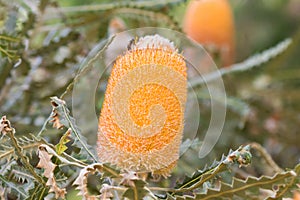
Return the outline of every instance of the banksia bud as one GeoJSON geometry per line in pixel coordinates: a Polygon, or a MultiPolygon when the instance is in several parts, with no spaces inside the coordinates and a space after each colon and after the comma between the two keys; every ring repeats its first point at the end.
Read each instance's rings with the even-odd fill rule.
{"type": "Polygon", "coordinates": [[[183,25],[184,32],[189,36],[198,42],[220,53],[222,64],[226,66],[232,64],[234,59],[235,49],[235,44],[234,35],[235,35],[233,15],[228,0],[192,0],[187,7],[183,25]]]}
{"type": "Polygon", "coordinates": [[[109,78],[104,101],[99,120],[97,150],[100,161],[112,163],[123,169],[141,172],[149,172],[156,173],[166,176],[175,165],[179,155],[179,149],[182,137],[184,122],[184,114],[187,92],[187,85],[186,64],[183,57],[177,51],[172,42],[158,35],[141,37],[138,41],[131,45],[131,48],[123,55],[117,58],[109,78]]]}

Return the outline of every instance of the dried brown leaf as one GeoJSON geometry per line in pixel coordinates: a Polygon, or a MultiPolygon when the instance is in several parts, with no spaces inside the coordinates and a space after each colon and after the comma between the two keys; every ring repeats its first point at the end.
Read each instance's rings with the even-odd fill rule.
{"type": "Polygon", "coordinates": [[[39,150],[38,153],[39,159],[40,159],[38,164],[37,165],[38,168],[42,168],[45,169],[44,174],[45,177],[50,178],[53,174],[54,168],[55,170],[56,165],[52,163],[51,159],[53,155],[48,154],[48,153],[45,148],[44,148],[41,146],[39,146],[39,150]]]}
{"type": "Polygon", "coordinates": [[[113,198],[113,194],[112,191],[111,186],[107,184],[103,184],[101,189],[100,191],[101,195],[100,196],[100,200],[111,200],[113,198]]]}
{"type": "Polygon", "coordinates": [[[66,189],[62,188],[64,189],[59,188],[55,179],[54,173],[54,169],[58,166],[51,162],[52,155],[48,153],[45,146],[44,145],[40,145],[38,149],[39,162],[37,165],[38,168],[43,168],[44,170],[44,171],[43,175],[48,179],[46,183],[46,185],[50,187],[50,188],[49,192],[53,192],[55,193],[55,197],[56,199],[60,197],[65,199],[66,189]]]}
{"type": "Polygon", "coordinates": [[[102,165],[98,163],[94,163],[94,164],[89,165],[84,168],[80,171],[79,175],[75,181],[74,181],[73,185],[77,185],[76,189],[79,190],[78,196],[79,195],[81,195],[83,199],[84,200],[95,200],[100,197],[89,195],[89,193],[87,187],[87,178],[89,174],[93,174],[100,168],[102,168],[102,165]]]}
{"type": "Polygon", "coordinates": [[[126,186],[127,188],[127,189],[123,194],[123,198],[126,199],[136,199],[136,200],[140,199],[144,199],[144,198],[149,192],[149,191],[145,186],[147,183],[143,180],[139,178],[136,172],[130,171],[120,175],[123,177],[120,184],[126,186]]]}
{"type": "MultiPolygon", "coordinates": [[[[58,129],[62,129],[64,126],[60,121],[59,116],[59,112],[58,114],[57,107],[59,106],[56,102],[52,101],[51,100],[52,108],[52,113],[51,118],[53,119],[49,121],[53,123],[53,127],[58,129]]],[[[57,100],[60,100],[62,104],[66,104],[65,103],[63,100],[59,99],[57,100]]]]}
{"type": "Polygon", "coordinates": [[[123,185],[131,187],[134,187],[135,186],[134,181],[135,180],[139,180],[139,179],[136,172],[130,171],[128,172],[120,175],[124,176],[123,177],[123,178],[120,184],[123,185]]]}
{"type": "Polygon", "coordinates": [[[13,129],[10,124],[10,122],[11,121],[7,120],[6,116],[2,116],[0,120],[0,133],[4,134],[4,135],[8,133],[9,132],[13,131],[13,129]]]}

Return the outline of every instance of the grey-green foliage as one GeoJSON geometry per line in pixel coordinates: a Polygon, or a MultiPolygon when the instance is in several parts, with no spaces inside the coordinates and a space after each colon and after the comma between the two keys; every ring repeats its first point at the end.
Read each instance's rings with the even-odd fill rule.
{"type": "Polygon", "coordinates": [[[86,138],[82,136],[80,129],[77,126],[75,120],[71,115],[70,117],[70,112],[66,105],[64,101],[56,97],[52,97],[51,99],[52,101],[53,109],[52,113],[55,113],[58,117],[61,123],[66,127],[71,129],[71,132],[70,136],[73,141],[73,145],[79,148],[80,150],[79,155],[80,153],[81,157],[86,157],[87,161],[93,160],[91,161],[96,162],[97,160],[96,156],[95,149],[87,143],[86,138]]]}
{"type": "MultiPolygon", "coordinates": [[[[164,185],[154,182],[149,178],[141,178],[140,174],[128,177],[128,173],[107,164],[96,164],[96,154],[92,146],[86,143],[86,139],[78,128],[65,101],[56,97],[52,97],[52,113],[50,118],[46,119],[51,108],[49,104],[49,97],[63,94],[68,99],[69,91],[76,78],[75,73],[78,69],[79,64],[97,41],[106,39],[109,19],[117,15],[127,22],[128,28],[139,26],[160,26],[180,30],[178,15],[173,12],[169,13],[163,10],[187,6],[184,0],[133,1],[102,4],[89,6],[81,6],[65,9],[58,9],[57,3],[51,0],[31,1],[31,5],[26,4],[30,1],[12,1],[0,0],[0,8],[1,12],[0,21],[0,111],[10,116],[17,129],[16,134],[11,132],[9,137],[1,131],[0,150],[0,191],[4,187],[4,197],[12,196],[18,199],[42,199],[51,192],[45,184],[47,178],[43,176],[43,170],[36,167],[38,159],[36,153],[41,144],[47,145],[51,151],[56,153],[51,160],[56,167],[54,172],[55,180],[60,188],[70,188],[81,171],[89,164],[101,166],[101,183],[94,188],[88,181],[86,186],[97,190],[101,197],[106,194],[108,198],[119,196],[131,199],[142,199],[146,197],[152,199],[166,198],[171,199],[186,199],[261,198],[264,194],[261,190],[268,190],[273,193],[273,197],[263,197],[273,199],[292,196],[294,190],[298,189],[300,170],[299,164],[294,169],[278,172],[270,177],[266,176],[254,177],[250,175],[247,179],[232,178],[231,184],[219,178],[222,173],[233,171],[232,165],[246,165],[250,163],[251,157],[249,145],[230,152],[219,161],[214,162],[174,185],[171,178],[165,181],[170,183],[164,185]],[[53,144],[61,133],[60,130],[47,127],[47,122],[52,119],[53,113],[57,114],[57,119],[63,125],[63,129],[70,129],[70,142],[61,142],[64,146],[58,151],[53,144]],[[45,124],[40,132],[44,135],[38,134],[41,125],[40,121],[45,124]],[[52,8],[53,15],[46,14],[52,8]],[[34,135],[26,134],[33,131],[34,135]],[[41,116],[42,120],[36,120],[41,116]]],[[[230,109],[244,117],[249,113],[249,105],[235,97],[229,97],[227,102],[230,109]]],[[[221,76],[236,71],[243,71],[253,67],[242,63],[231,68],[223,69],[221,76]]],[[[267,61],[271,54],[260,54],[252,58],[260,64],[267,61]]],[[[207,99],[207,94],[198,92],[198,98],[207,99]]],[[[274,53],[274,49],[270,49],[267,53],[274,53]]]]}
{"type": "Polygon", "coordinates": [[[227,183],[221,180],[215,184],[212,182],[219,173],[230,170],[228,167],[228,163],[237,163],[241,162],[245,164],[250,164],[251,158],[251,153],[247,150],[245,151],[240,149],[233,151],[227,156],[223,156],[220,162],[215,161],[212,165],[196,172],[191,177],[187,177],[182,183],[178,184],[173,192],[169,193],[168,198],[173,199],[229,199],[237,198],[244,199],[277,199],[283,197],[293,197],[292,191],[300,188],[296,187],[300,180],[300,163],[293,169],[279,172],[271,176],[263,176],[259,177],[249,176],[244,180],[233,176],[231,183],[227,183]],[[261,192],[267,190],[270,192],[261,192]]]}
{"type": "Polygon", "coordinates": [[[231,184],[221,182],[219,188],[207,188],[205,192],[201,193],[195,193],[195,197],[188,197],[185,199],[222,199],[235,198],[240,197],[238,198],[245,199],[256,198],[258,199],[263,197],[270,199],[277,199],[280,197],[292,197],[291,191],[293,187],[294,187],[299,183],[299,179],[300,165],[298,165],[292,170],[288,170],[284,172],[278,173],[271,177],[266,176],[262,176],[258,178],[256,177],[249,176],[246,180],[242,180],[234,177],[231,184]],[[266,195],[259,193],[263,190],[269,190],[272,196],[266,195]],[[276,186],[282,190],[277,191],[276,186]]]}
{"type": "MultiPolygon", "coordinates": [[[[197,170],[194,174],[172,188],[166,188],[161,186],[155,187],[149,186],[151,179],[142,179],[138,173],[128,172],[122,173],[114,167],[103,164],[99,164],[92,160],[88,161],[84,158],[78,160],[62,152],[59,156],[55,151],[55,147],[42,140],[38,140],[33,137],[33,139],[23,138],[14,138],[18,143],[18,147],[14,147],[16,143],[10,143],[14,148],[24,147],[32,142],[34,144],[36,140],[48,145],[46,150],[49,154],[53,155],[58,159],[53,161],[59,167],[58,170],[54,171],[55,179],[60,187],[65,187],[71,184],[75,177],[67,171],[72,170],[74,174],[79,173],[75,168],[82,168],[84,173],[76,179],[83,180],[89,175],[87,169],[91,169],[95,170],[99,168],[102,172],[102,179],[111,180],[108,182],[105,181],[101,183],[106,185],[107,191],[114,190],[123,191],[121,195],[130,199],[142,199],[147,196],[149,198],[157,198],[166,197],[170,199],[223,199],[236,197],[247,198],[257,196],[258,198],[264,194],[261,193],[262,189],[271,191],[274,197],[290,197],[292,194],[292,189],[296,189],[299,182],[300,165],[298,165],[292,170],[288,170],[276,173],[274,176],[268,177],[269,176],[254,177],[249,175],[245,180],[234,177],[231,183],[224,182],[223,180],[216,181],[216,178],[223,172],[230,171],[232,165],[247,166],[251,163],[252,157],[250,150],[251,145],[243,146],[234,151],[232,149],[227,156],[223,155],[220,161],[215,161],[210,165],[201,170],[197,170]],[[164,194],[156,194],[157,191],[164,191],[164,194]],[[68,170],[62,168],[66,165],[69,165],[68,170]],[[93,165],[85,166],[92,161],[93,165]],[[279,188],[278,190],[273,188],[279,188]]],[[[21,199],[25,197],[32,199],[42,198],[47,195],[49,189],[41,182],[36,181],[36,177],[41,176],[42,170],[35,169],[34,175],[26,164],[19,166],[15,166],[20,158],[20,153],[24,156],[29,156],[22,151],[10,158],[10,161],[0,167],[3,174],[1,177],[2,186],[6,188],[11,188],[10,192],[19,195],[21,199]],[[8,175],[13,173],[13,176],[8,175]]],[[[55,109],[59,110],[58,120],[67,127],[74,131],[76,126],[75,122],[72,120],[69,112],[63,111],[66,105],[63,101],[57,98],[53,98],[56,106],[55,109]]],[[[83,151],[87,151],[83,145],[84,137],[80,131],[71,137],[78,140],[76,144],[83,151]]],[[[87,182],[76,181],[76,184],[80,186],[81,190],[86,191],[82,188],[89,186],[87,182]]],[[[13,130],[13,128],[5,130],[5,125],[1,132],[3,134],[11,134],[7,131],[13,130]]],[[[2,120],[0,125],[9,124],[2,120]]],[[[10,140],[3,140],[8,146],[10,140]]],[[[87,199],[90,195],[85,193],[87,199]]],[[[3,157],[4,162],[8,160],[3,157]]],[[[271,196],[265,195],[266,198],[271,196]]],[[[108,193],[111,195],[115,193],[108,193]]]]}
{"type": "Polygon", "coordinates": [[[137,180],[133,180],[133,185],[126,190],[123,195],[123,197],[125,197],[129,199],[143,200],[144,198],[149,192],[146,188],[145,190],[145,185],[148,184],[144,181],[139,179],[137,180]]]}
{"type": "MultiPolygon", "coordinates": [[[[17,140],[19,144],[22,149],[23,153],[29,157],[31,157],[34,152],[35,152],[37,147],[41,144],[43,143],[43,141],[34,137],[34,136],[30,138],[28,137],[22,136],[24,137],[17,138],[17,140]]],[[[17,156],[15,151],[12,145],[11,144],[11,139],[6,136],[2,138],[0,142],[1,146],[0,149],[0,162],[10,162],[12,158],[16,158],[17,156]]]]}

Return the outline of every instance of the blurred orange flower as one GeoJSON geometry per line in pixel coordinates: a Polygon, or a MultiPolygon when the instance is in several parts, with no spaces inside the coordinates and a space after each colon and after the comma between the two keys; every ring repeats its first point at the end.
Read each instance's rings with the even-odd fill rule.
{"type": "Polygon", "coordinates": [[[234,22],[232,12],[229,4],[227,0],[192,0],[189,4],[186,10],[183,27],[185,33],[193,39],[200,43],[206,47],[213,52],[219,52],[222,64],[226,66],[232,64],[234,60],[235,49],[234,30],[234,22]]]}

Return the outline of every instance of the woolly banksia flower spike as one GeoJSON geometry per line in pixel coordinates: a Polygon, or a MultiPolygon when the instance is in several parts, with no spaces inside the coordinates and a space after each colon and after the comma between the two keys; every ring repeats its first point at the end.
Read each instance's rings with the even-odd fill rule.
{"type": "Polygon", "coordinates": [[[139,172],[153,172],[151,173],[167,176],[175,165],[179,157],[179,149],[181,142],[184,124],[184,114],[187,95],[187,79],[186,64],[182,55],[180,55],[172,42],[158,35],[153,35],[140,38],[134,42],[125,54],[117,58],[114,65],[109,79],[99,120],[97,150],[100,161],[112,163],[123,169],[139,172]]]}

